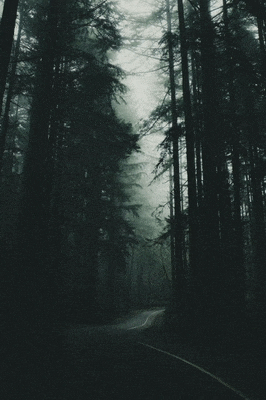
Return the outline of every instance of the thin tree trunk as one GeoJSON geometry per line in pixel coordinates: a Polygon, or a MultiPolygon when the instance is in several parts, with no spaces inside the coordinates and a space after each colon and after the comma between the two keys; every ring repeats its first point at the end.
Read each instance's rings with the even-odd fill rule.
{"type": "Polygon", "coordinates": [[[250,158],[251,180],[251,184],[253,197],[252,208],[252,214],[254,222],[253,225],[253,238],[254,260],[255,265],[256,287],[255,291],[257,314],[260,321],[265,319],[266,305],[266,242],[265,221],[262,192],[261,181],[257,174],[257,165],[258,157],[256,145],[250,145],[250,149],[249,154],[250,158]]]}
{"type": "MultiPolygon", "coordinates": [[[[173,192],[173,170],[172,165],[170,165],[169,170],[169,187],[170,197],[169,201],[170,205],[170,247],[171,261],[171,265],[172,271],[174,270],[175,262],[175,241],[173,228],[174,220],[174,211],[173,192]]],[[[169,156],[172,156],[171,152],[169,156]]]]}
{"type": "Polygon", "coordinates": [[[17,14],[19,0],[5,0],[3,12],[1,21],[0,26],[0,117],[2,113],[2,107],[3,101],[8,70],[13,41],[14,32],[17,14]]]}
{"type": "Polygon", "coordinates": [[[194,120],[196,133],[195,137],[196,155],[196,177],[197,199],[197,203],[200,210],[202,206],[203,193],[202,176],[202,162],[201,141],[202,123],[200,119],[199,100],[199,95],[198,91],[199,81],[198,73],[199,67],[194,50],[191,51],[192,71],[192,76],[193,98],[193,106],[194,120]]]}
{"type": "Polygon", "coordinates": [[[194,131],[193,122],[191,101],[189,80],[188,57],[188,44],[186,34],[186,30],[184,17],[183,0],[177,0],[178,6],[180,40],[181,51],[182,71],[183,98],[184,102],[185,128],[186,132],[186,142],[187,164],[188,186],[188,201],[189,239],[189,254],[190,270],[193,276],[197,263],[198,256],[197,251],[197,236],[198,232],[197,219],[197,204],[196,183],[195,164],[194,141],[194,131]]]}
{"type": "Polygon", "coordinates": [[[245,308],[245,287],[244,252],[244,248],[243,231],[241,213],[241,182],[240,171],[241,167],[240,152],[240,141],[238,128],[235,120],[236,110],[236,101],[234,87],[234,61],[231,49],[232,43],[229,27],[229,21],[227,9],[227,0],[223,0],[223,14],[225,34],[226,57],[228,72],[228,89],[231,114],[230,116],[232,140],[232,162],[233,184],[233,191],[234,195],[233,204],[233,223],[234,235],[232,239],[234,243],[234,250],[232,256],[232,279],[234,283],[231,294],[234,298],[235,315],[241,316],[245,308]]]}
{"type": "Polygon", "coordinates": [[[199,313],[205,320],[207,327],[211,322],[214,328],[219,329],[219,316],[221,301],[219,296],[221,269],[219,227],[217,186],[218,182],[217,177],[217,162],[219,141],[218,140],[218,127],[219,111],[217,101],[217,90],[214,39],[214,30],[211,19],[209,8],[209,0],[200,0],[201,49],[202,83],[203,136],[202,148],[204,193],[203,216],[203,245],[201,261],[201,270],[198,275],[199,289],[199,301],[202,308],[199,313]]]}
{"type": "Polygon", "coordinates": [[[177,116],[176,98],[175,81],[174,60],[172,38],[170,7],[169,0],[166,0],[168,35],[169,66],[169,73],[171,97],[171,107],[172,129],[173,151],[174,186],[174,210],[175,214],[174,223],[175,251],[175,262],[174,269],[172,273],[173,287],[173,300],[175,308],[181,296],[181,289],[183,286],[183,267],[182,244],[182,239],[183,235],[182,230],[181,197],[180,190],[180,177],[179,154],[179,140],[180,129],[177,122],[178,114],[177,116]]]}
{"type": "Polygon", "coordinates": [[[257,18],[258,32],[260,48],[261,52],[264,56],[265,58],[265,43],[264,26],[264,20],[259,17],[257,18]]]}
{"type": "MultiPolygon", "coordinates": [[[[49,219],[49,198],[47,180],[48,137],[49,133],[52,102],[51,98],[53,82],[53,73],[57,34],[58,4],[57,0],[51,0],[48,6],[46,32],[42,32],[43,57],[38,62],[35,80],[35,89],[32,102],[29,136],[29,142],[25,160],[24,169],[21,215],[19,223],[19,230],[20,234],[18,246],[19,252],[19,264],[23,266],[23,278],[25,286],[25,291],[28,284],[28,290],[35,301],[27,294],[22,291],[23,301],[31,303],[27,305],[22,303],[24,307],[28,307],[27,317],[29,323],[37,323],[41,321],[45,326],[52,318],[51,312],[54,308],[49,304],[52,300],[52,275],[48,265],[49,253],[48,233],[49,219]]],[[[27,320],[22,312],[24,320],[20,322],[27,325],[27,320]]],[[[23,286],[22,282],[18,284],[23,286]]]]}
{"type": "Polygon", "coordinates": [[[21,335],[19,339],[21,358],[23,354],[23,348],[29,349],[29,343],[32,343],[34,350],[25,354],[25,359],[24,363],[28,363],[31,369],[27,374],[22,371],[23,387],[22,393],[24,398],[35,398],[43,389],[49,398],[48,392],[53,390],[52,386],[56,375],[56,365],[60,352],[60,335],[56,333],[57,315],[57,296],[54,272],[50,264],[49,243],[48,237],[50,216],[49,205],[50,201],[47,191],[47,170],[48,142],[52,104],[51,98],[54,75],[54,65],[57,43],[57,27],[60,8],[60,0],[50,0],[45,9],[45,26],[39,34],[39,43],[42,54],[37,64],[29,130],[29,143],[25,158],[21,208],[21,214],[19,219],[16,264],[13,269],[16,281],[16,307],[17,329],[21,335]]]}
{"type": "Polygon", "coordinates": [[[21,10],[20,16],[20,20],[17,38],[15,47],[13,60],[12,67],[10,73],[9,84],[7,96],[5,104],[5,108],[4,112],[0,135],[0,174],[3,166],[3,154],[4,156],[6,138],[9,124],[9,118],[10,106],[13,94],[14,87],[16,79],[16,72],[17,62],[19,54],[20,48],[21,35],[23,23],[23,14],[21,10]]]}

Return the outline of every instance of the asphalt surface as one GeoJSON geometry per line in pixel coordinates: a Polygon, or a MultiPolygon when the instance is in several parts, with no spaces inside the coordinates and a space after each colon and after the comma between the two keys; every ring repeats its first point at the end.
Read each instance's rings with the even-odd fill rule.
{"type": "Polygon", "coordinates": [[[143,334],[144,330],[154,324],[163,310],[150,310],[141,312],[115,324],[107,326],[86,326],[74,327],[67,332],[65,344],[66,355],[64,368],[61,373],[62,387],[61,398],[65,400],[115,399],[120,400],[132,399],[141,400],[157,399],[166,400],[177,399],[198,400],[237,400],[245,398],[202,370],[184,360],[174,357],[178,355],[161,351],[152,345],[149,341],[147,334],[143,334]]]}

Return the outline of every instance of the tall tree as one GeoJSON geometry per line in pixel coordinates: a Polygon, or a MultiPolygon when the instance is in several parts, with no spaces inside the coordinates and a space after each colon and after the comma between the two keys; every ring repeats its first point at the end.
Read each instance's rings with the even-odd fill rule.
{"type": "Polygon", "coordinates": [[[8,70],[13,41],[14,32],[18,8],[19,0],[9,1],[10,0],[5,0],[4,5],[1,22],[0,23],[0,52],[1,56],[0,67],[0,117],[2,113],[2,107],[3,101],[8,70]]]}
{"type": "Polygon", "coordinates": [[[192,111],[189,77],[188,52],[188,43],[184,15],[183,0],[178,0],[179,29],[180,35],[180,45],[182,69],[182,84],[183,88],[184,110],[185,121],[186,141],[187,163],[188,187],[188,209],[189,231],[189,258],[192,274],[196,267],[198,255],[197,254],[197,237],[198,233],[197,220],[198,216],[197,211],[196,176],[195,171],[195,148],[194,131],[192,111]]]}
{"type": "Polygon", "coordinates": [[[172,273],[174,302],[175,308],[182,297],[182,292],[184,283],[183,272],[183,265],[182,242],[183,242],[181,205],[180,182],[179,151],[179,144],[180,128],[177,121],[178,116],[177,112],[176,91],[175,74],[174,65],[173,40],[171,21],[170,5],[169,0],[166,0],[167,26],[167,34],[169,69],[170,92],[171,96],[171,135],[173,146],[174,194],[174,227],[173,227],[175,242],[175,263],[173,267],[173,275],[172,273]]]}
{"type": "Polygon", "coordinates": [[[10,314],[17,332],[17,352],[23,362],[31,364],[32,383],[23,374],[23,367],[17,368],[25,378],[25,391],[19,395],[24,398],[36,396],[41,382],[45,388],[56,365],[50,368],[60,349],[60,338],[53,332],[68,314],[65,305],[70,305],[74,316],[81,321],[92,320],[96,309],[97,295],[99,255],[108,241],[108,247],[120,250],[109,255],[108,262],[110,269],[120,263],[121,270],[125,265],[127,244],[132,234],[124,219],[121,198],[123,194],[117,178],[120,172],[121,163],[136,147],[137,135],[132,134],[130,125],[124,123],[115,116],[112,103],[125,90],[120,81],[123,75],[120,69],[109,63],[108,51],[117,49],[121,41],[116,25],[115,11],[104,2],[95,6],[93,2],[63,2],[59,0],[51,0],[32,4],[23,37],[24,56],[22,63],[26,66],[18,77],[18,87],[22,81],[24,92],[21,96],[30,107],[29,138],[23,173],[23,192],[15,245],[16,259],[12,262],[10,292],[15,293],[10,304],[10,314]],[[32,355],[27,353],[29,341],[36,348],[32,355]],[[112,209],[116,209],[116,219],[111,223],[110,214],[112,209]],[[43,360],[43,365],[37,360],[43,360]]]}
{"type": "MultiPolygon", "coordinates": [[[[236,117],[237,109],[235,83],[235,72],[234,63],[235,52],[234,48],[235,46],[234,39],[231,34],[230,25],[230,20],[228,14],[228,4],[226,0],[223,0],[223,7],[224,38],[225,44],[225,56],[227,71],[227,89],[229,96],[229,127],[232,144],[232,164],[233,186],[233,237],[231,237],[234,244],[233,248],[229,245],[227,253],[231,254],[231,270],[233,273],[231,277],[234,285],[231,295],[235,295],[235,305],[238,305],[235,310],[235,316],[237,312],[239,316],[244,309],[245,304],[244,269],[244,257],[243,248],[244,244],[243,231],[241,212],[241,170],[240,147],[240,135],[236,117]]],[[[235,14],[234,4],[232,18],[237,18],[235,14]]],[[[227,237],[232,236],[227,233],[227,237]]],[[[228,221],[227,225],[231,225],[228,221]]]]}
{"type": "Polygon", "coordinates": [[[3,159],[5,144],[9,123],[9,115],[11,102],[13,94],[14,87],[16,80],[16,70],[19,53],[20,49],[21,35],[23,23],[23,10],[21,9],[19,25],[16,43],[15,45],[13,61],[10,73],[9,84],[6,101],[3,115],[3,119],[1,128],[0,133],[0,172],[2,169],[3,159]]]}
{"type": "MultiPolygon", "coordinates": [[[[60,0],[50,0],[48,4],[47,10],[45,10],[47,18],[44,23],[40,38],[40,43],[42,46],[42,52],[38,61],[37,65],[34,90],[32,103],[28,146],[24,168],[24,178],[20,228],[21,232],[20,257],[24,270],[24,275],[28,281],[28,289],[34,293],[37,288],[41,291],[37,296],[35,304],[28,305],[29,309],[28,316],[30,318],[43,307],[47,308],[46,315],[50,312],[50,308],[47,303],[47,281],[49,273],[47,270],[47,255],[48,248],[47,237],[47,233],[49,217],[49,200],[47,190],[47,177],[48,135],[50,124],[54,70],[58,39],[58,32],[57,27],[59,19],[61,3],[60,0]],[[39,265],[39,274],[32,271],[36,270],[36,265],[39,265]],[[44,296],[45,301],[41,300],[44,296]],[[42,301],[37,305],[38,301],[42,301]]],[[[43,308],[43,321],[45,324],[45,311],[43,308]]]]}
{"type": "Polygon", "coordinates": [[[198,277],[200,294],[199,295],[200,303],[206,309],[200,310],[205,314],[205,318],[212,322],[214,327],[217,322],[217,316],[221,313],[217,310],[220,299],[220,283],[221,273],[220,250],[219,227],[217,185],[217,166],[219,129],[218,125],[219,117],[217,98],[216,63],[216,58],[214,40],[214,29],[210,13],[209,5],[209,0],[200,0],[200,29],[201,51],[202,91],[203,131],[202,148],[203,174],[203,185],[204,197],[202,226],[203,224],[203,245],[201,261],[201,270],[198,277]]]}

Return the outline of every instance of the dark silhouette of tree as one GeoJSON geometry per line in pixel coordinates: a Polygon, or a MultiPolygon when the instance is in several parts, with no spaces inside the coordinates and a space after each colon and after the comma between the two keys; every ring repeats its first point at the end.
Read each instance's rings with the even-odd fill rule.
{"type": "Polygon", "coordinates": [[[171,138],[173,146],[173,170],[174,178],[173,176],[174,184],[174,219],[173,223],[174,241],[175,256],[172,275],[173,285],[173,295],[174,307],[176,307],[182,297],[181,293],[184,282],[183,273],[183,262],[182,245],[183,239],[182,226],[181,205],[180,182],[179,151],[179,144],[178,142],[180,134],[180,129],[177,120],[178,116],[177,112],[176,91],[173,46],[172,39],[173,41],[171,22],[170,5],[168,0],[166,1],[167,22],[167,39],[168,49],[169,71],[170,90],[171,98],[171,138]]]}
{"type": "Polygon", "coordinates": [[[220,118],[218,107],[217,96],[216,55],[214,40],[214,29],[210,13],[208,0],[200,0],[200,7],[201,72],[202,76],[202,105],[203,121],[202,144],[203,182],[203,193],[204,193],[202,214],[203,244],[198,280],[199,296],[200,302],[203,307],[200,313],[203,317],[212,322],[215,328],[216,316],[220,314],[220,309],[218,312],[218,300],[221,294],[219,290],[221,286],[221,269],[218,208],[217,183],[217,158],[219,154],[218,143],[219,145],[219,127],[218,122],[220,118]]]}
{"type": "Polygon", "coordinates": [[[0,69],[0,116],[2,113],[2,107],[5,88],[8,71],[8,69],[12,47],[13,39],[19,1],[15,0],[11,2],[7,0],[4,2],[4,6],[0,26],[0,52],[1,56],[0,69]]]}
{"type": "Polygon", "coordinates": [[[196,267],[198,256],[197,248],[198,236],[198,228],[197,224],[198,220],[196,184],[195,163],[195,148],[194,131],[191,100],[189,78],[188,49],[188,43],[184,15],[183,0],[178,0],[179,32],[180,30],[180,46],[182,69],[182,82],[183,90],[184,112],[186,139],[187,165],[188,187],[188,213],[189,235],[189,259],[190,269],[192,272],[192,277],[196,267]]]}
{"type": "MultiPolygon", "coordinates": [[[[256,327],[260,325],[257,317],[263,315],[265,286],[264,244],[265,230],[265,175],[263,171],[265,148],[265,119],[261,114],[265,100],[264,56],[265,48],[265,35],[264,2],[225,1],[217,10],[210,8],[210,2],[203,0],[197,5],[189,3],[183,10],[183,3],[179,1],[171,4],[173,16],[177,5],[179,9],[179,35],[175,36],[175,26],[171,36],[175,55],[181,55],[182,77],[183,85],[181,94],[179,83],[180,71],[175,64],[172,80],[175,91],[175,119],[181,118],[180,142],[183,138],[182,132],[186,132],[186,144],[187,158],[185,167],[188,178],[188,182],[181,197],[184,235],[184,244],[188,241],[187,228],[191,222],[189,212],[191,199],[198,219],[197,254],[195,267],[189,271],[194,277],[196,302],[195,313],[198,317],[198,324],[212,335],[234,335],[226,328],[233,325],[235,333],[243,331],[248,315],[251,322],[256,315],[256,327]],[[190,179],[195,182],[191,193],[190,179]],[[191,171],[197,174],[192,178],[188,176],[191,171]],[[192,136],[187,135],[192,128],[192,136]]],[[[150,119],[144,127],[149,133],[155,129],[168,132],[161,146],[161,155],[158,162],[157,177],[169,170],[170,133],[165,127],[173,122],[169,118],[171,106],[166,97],[151,115],[150,119]]],[[[187,264],[186,256],[193,263],[193,249],[182,248],[182,253],[184,269],[187,264]]],[[[180,297],[192,297],[185,284],[180,291],[180,297]]],[[[171,57],[168,47],[162,47],[163,61],[171,57]]],[[[187,309],[188,321],[194,319],[187,309]]],[[[163,17],[160,9],[157,14],[163,17]]],[[[182,304],[181,309],[186,312],[182,304]]]]}
{"type": "Polygon", "coordinates": [[[23,122],[28,138],[28,146],[24,160],[20,212],[14,235],[13,252],[7,273],[9,299],[8,310],[12,320],[9,329],[13,329],[17,364],[12,366],[26,379],[22,397],[31,397],[39,391],[40,385],[47,386],[47,391],[52,390],[49,380],[49,375],[56,376],[56,358],[60,357],[60,343],[59,326],[67,321],[94,321],[98,318],[99,278],[100,258],[106,249],[108,269],[106,273],[113,284],[113,270],[117,274],[123,274],[127,260],[127,247],[134,235],[125,217],[126,209],[124,203],[127,197],[119,180],[123,162],[137,147],[137,135],[132,133],[131,126],[120,120],[115,114],[113,104],[123,93],[124,87],[120,82],[123,76],[122,70],[109,63],[108,51],[118,49],[121,39],[116,27],[116,19],[114,9],[104,2],[98,4],[65,2],[58,0],[36,3],[27,2],[30,9],[24,22],[21,49],[12,93],[20,96],[18,107],[26,105],[30,110],[29,124],[23,122]],[[29,372],[34,377],[31,383],[23,371],[27,361],[32,367],[29,372]],[[29,355],[29,342],[37,349],[29,355]]]}
{"type": "Polygon", "coordinates": [[[11,69],[10,73],[8,90],[5,105],[2,124],[0,134],[0,171],[2,170],[2,166],[5,146],[6,138],[9,125],[9,117],[10,107],[14,89],[14,86],[16,82],[16,68],[20,49],[21,35],[23,23],[23,12],[20,13],[20,18],[18,32],[16,41],[15,46],[11,69]]]}
{"type": "MultiPolygon", "coordinates": [[[[234,303],[235,307],[233,311],[234,319],[243,317],[243,312],[245,309],[244,264],[243,241],[243,231],[241,211],[241,169],[240,146],[240,135],[236,115],[237,109],[236,98],[235,81],[236,75],[234,57],[236,56],[235,51],[236,44],[230,28],[230,21],[228,13],[228,5],[226,1],[223,2],[223,16],[224,30],[223,34],[225,46],[225,55],[227,76],[226,84],[226,91],[229,95],[229,101],[227,106],[228,114],[223,118],[228,121],[228,127],[230,136],[229,141],[232,147],[231,154],[233,185],[233,204],[232,211],[230,203],[228,205],[228,217],[225,223],[225,236],[231,243],[227,242],[222,252],[229,255],[229,258],[225,260],[226,264],[230,266],[227,273],[233,272],[231,275],[231,279],[234,283],[229,291],[231,296],[235,295],[235,299],[234,303]],[[232,242],[235,245],[232,247],[232,242]]],[[[234,6],[232,7],[232,18],[237,18],[234,6]]],[[[229,194],[229,203],[230,201],[230,192],[229,194]]],[[[226,139],[228,142],[228,135],[226,139]]]]}

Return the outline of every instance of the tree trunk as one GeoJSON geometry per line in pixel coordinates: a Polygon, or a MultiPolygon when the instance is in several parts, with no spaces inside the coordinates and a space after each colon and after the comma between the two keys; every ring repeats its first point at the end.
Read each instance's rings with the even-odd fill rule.
{"type": "Polygon", "coordinates": [[[220,248],[219,227],[217,186],[218,182],[217,177],[217,158],[219,153],[218,128],[219,111],[217,101],[216,70],[214,40],[214,32],[211,18],[209,10],[209,0],[200,0],[201,47],[202,85],[203,132],[202,150],[203,170],[203,188],[204,192],[203,215],[203,248],[201,254],[202,255],[200,265],[201,270],[198,277],[199,288],[198,299],[202,307],[198,314],[206,321],[206,326],[212,325],[213,329],[219,329],[219,317],[221,301],[219,297],[219,284],[221,273],[220,248]]]}
{"type": "Polygon", "coordinates": [[[263,19],[259,16],[257,19],[258,30],[259,42],[260,46],[260,50],[264,57],[265,57],[265,42],[264,27],[264,23],[263,19]]]}
{"type": "Polygon", "coordinates": [[[172,129],[173,151],[174,188],[174,215],[175,213],[174,224],[175,250],[175,264],[172,272],[173,290],[173,299],[174,307],[177,307],[179,301],[182,297],[181,291],[183,287],[183,270],[182,239],[183,235],[182,230],[181,197],[180,190],[180,178],[179,155],[179,141],[180,129],[177,122],[176,92],[175,87],[175,81],[174,60],[172,38],[171,20],[169,0],[166,0],[167,15],[168,37],[169,65],[169,74],[171,97],[171,107],[172,129]]]}
{"type": "Polygon", "coordinates": [[[13,62],[10,73],[9,84],[5,107],[1,129],[0,136],[0,174],[3,166],[3,154],[4,156],[6,138],[9,124],[9,118],[10,106],[13,94],[13,91],[16,79],[16,70],[20,47],[21,35],[23,23],[23,13],[21,12],[20,16],[20,20],[17,38],[14,53],[13,62]]]}
{"type": "Polygon", "coordinates": [[[48,212],[48,205],[49,201],[46,190],[47,182],[47,175],[48,139],[50,123],[52,99],[51,98],[53,82],[53,72],[56,47],[57,29],[57,14],[56,1],[50,0],[48,11],[47,26],[43,43],[43,54],[38,62],[35,83],[35,90],[32,103],[28,147],[25,160],[24,169],[24,191],[22,209],[23,229],[25,233],[24,245],[28,248],[24,253],[26,257],[26,263],[45,266],[46,262],[47,226],[49,217],[48,212]]]}
{"type": "Polygon", "coordinates": [[[255,287],[256,305],[256,313],[260,322],[264,320],[266,311],[266,239],[265,224],[264,207],[263,202],[261,180],[258,174],[258,155],[256,145],[250,145],[250,149],[249,153],[250,159],[251,179],[251,183],[253,199],[252,204],[253,230],[253,246],[255,270],[256,288],[255,287]]]}
{"type": "MultiPolygon", "coordinates": [[[[172,165],[170,165],[169,170],[169,188],[170,196],[169,200],[170,216],[170,247],[171,261],[171,265],[172,271],[174,270],[175,266],[175,240],[173,226],[174,228],[174,205],[173,180],[173,169],[172,165]]],[[[170,158],[172,155],[172,147],[171,145],[170,154],[170,158]]]]}
{"type": "MultiPolygon", "coordinates": [[[[16,252],[16,261],[14,268],[16,303],[14,312],[17,324],[21,333],[22,340],[46,341],[50,336],[57,319],[57,290],[55,276],[55,272],[50,264],[49,238],[50,200],[47,191],[47,172],[48,138],[52,103],[51,98],[53,79],[54,56],[56,48],[57,28],[57,19],[59,11],[56,0],[50,0],[47,11],[46,30],[42,32],[43,55],[38,62],[35,80],[35,88],[32,103],[29,133],[29,142],[25,160],[20,215],[19,219],[16,252]]],[[[38,346],[41,353],[45,348],[39,343],[38,346]]],[[[42,369],[36,359],[36,365],[42,369]]]]}
{"type": "Polygon", "coordinates": [[[202,176],[202,161],[201,142],[202,122],[200,116],[201,114],[199,108],[199,102],[200,104],[199,95],[199,81],[198,72],[200,68],[199,63],[197,60],[197,56],[194,50],[191,51],[192,71],[192,76],[193,98],[193,117],[195,126],[196,136],[195,134],[196,157],[196,177],[197,199],[197,204],[200,210],[202,206],[203,193],[202,176]]]}
{"type": "Polygon", "coordinates": [[[39,42],[42,54],[37,64],[34,91],[32,100],[28,148],[26,154],[23,175],[23,187],[21,207],[18,231],[16,263],[14,267],[14,273],[16,284],[16,308],[15,313],[17,330],[20,336],[18,340],[21,374],[23,382],[22,398],[34,398],[41,393],[49,397],[55,389],[54,384],[57,374],[57,365],[60,354],[60,336],[58,330],[58,315],[57,290],[55,273],[50,262],[49,235],[50,209],[50,198],[47,192],[48,186],[47,162],[49,149],[48,144],[52,104],[51,99],[54,75],[54,65],[57,43],[57,27],[60,8],[60,0],[50,0],[45,11],[45,28],[39,34],[39,42]],[[22,369],[25,364],[30,365],[30,370],[26,372],[22,369]]]}
{"type": "Polygon", "coordinates": [[[181,51],[182,71],[183,98],[184,102],[185,128],[186,132],[187,173],[188,179],[188,207],[189,235],[189,256],[190,270],[193,276],[197,263],[198,257],[197,250],[197,236],[198,232],[197,219],[197,205],[196,182],[195,166],[194,139],[194,131],[193,122],[191,101],[189,81],[188,56],[188,47],[184,17],[183,0],[177,0],[178,6],[180,40],[181,51]]]}
{"type": "Polygon", "coordinates": [[[241,213],[241,183],[240,170],[241,166],[240,153],[240,137],[236,120],[236,100],[234,86],[234,60],[231,48],[232,48],[232,42],[229,27],[229,21],[227,9],[227,1],[223,0],[223,11],[224,29],[226,52],[226,58],[228,73],[228,87],[230,111],[230,122],[232,141],[232,162],[233,184],[233,192],[234,196],[233,203],[233,235],[232,240],[234,244],[232,252],[232,247],[228,249],[232,254],[232,272],[231,277],[232,283],[231,294],[234,306],[233,314],[237,317],[242,318],[245,307],[245,280],[244,257],[244,246],[243,231],[241,213]]]}
{"type": "Polygon", "coordinates": [[[14,32],[18,6],[19,0],[5,0],[3,12],[1,21],[0,26],[0,84],[0,117],[2,113],[2,107],[8,70],[13,41],[14,32]]]}

